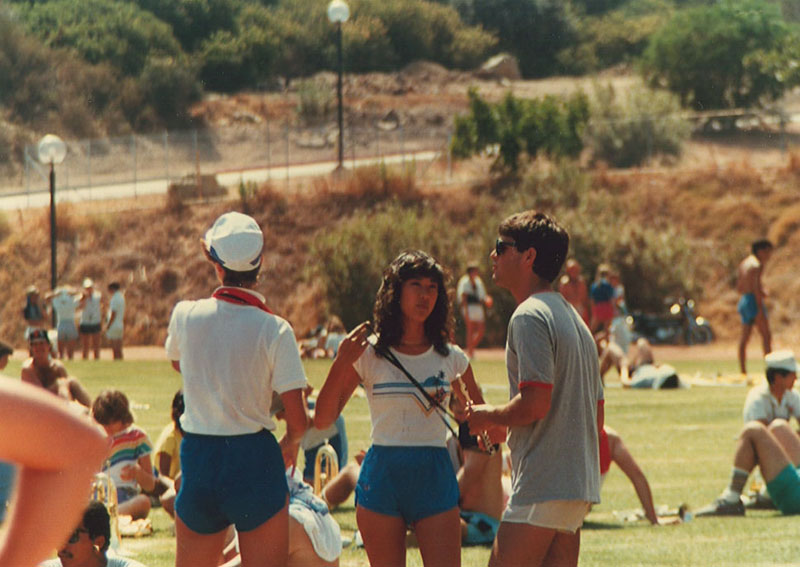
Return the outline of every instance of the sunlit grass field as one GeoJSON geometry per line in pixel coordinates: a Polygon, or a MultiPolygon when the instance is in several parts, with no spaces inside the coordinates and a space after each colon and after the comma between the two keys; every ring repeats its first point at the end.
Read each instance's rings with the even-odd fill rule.
{"type": "MultiPolygon", "coordinates": [[[[620,389],[612,370],[606,392],[606,421],[621,434],[650,481],[656,505],[666,504],[675,509],[683,502],[696,509],[714,499],[729,480],[735,437],[742,424],[741,411],[746,389],[742,386],[696,386],[689,389],[658,392],[620,389]]],[[[621,472],[613,466],[603,487],[602,503],[593,509],[583,530],[580,564],[584,566],[601,565],[743,565],[800,565],[800,517],[784,517],[773,511],[748,512],[746,518],[702,518],[682,525],[654,528],[645,523],[624,523],[615,513],[640,507],[633,488],[621,472]]],[[[170,400],[182,381],[166,361],[127,361],[119,363],[104,360],[97,362],[67,362],[68,369],[84,383],[93,396],[107,386],[124,390],[134,404],[137,422],[155,440],[169,420],[170,400]]],[[[174,539],[171,519],[159,508],[151,513],[155,533],[147,538],[123,540],[123,550],[149,567],[166,567],[174,564],[174,539]]],[[[369,416],[365,398],[352,398],[345,411],[351,456],[369,445],[369,416]]],[[[490,402],[503,402],[508,396],[503,362],[478,360],[472,366],[490,402]]],[[[733,357],[728,360],[668,360],[684,375],[734,374],[736,366],[733,357]]],[[[334,512],[345,537],[352,537],[356,524],[352,500],[334,512]]],[[[464,566],[486,566],[489,548],[465,548],[462,554],[464,566]]],[[[312,361],[305,364],[310,382],[319,388],[325,377],[330,361],[312,361]]],[[[341,565],[367,565],[364,549],[347,549],[342,554],[341,565]]],[[[422,565],[418,551],[411,549],[408,556],[408,565],[422,565]]],[[[7,367],[6,375],[18,376],[18,360],[7,367]]],[[[756,363],[750,372],[761,371],[756,363]]]]}

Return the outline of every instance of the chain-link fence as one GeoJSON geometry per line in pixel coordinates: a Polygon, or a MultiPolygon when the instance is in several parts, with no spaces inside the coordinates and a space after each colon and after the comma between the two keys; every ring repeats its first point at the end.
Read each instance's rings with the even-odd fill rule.
{"type": "MultiPolygon", "coordinates": [[[[338,130],[336,126],[300,127],[283,123],[264,122],[185,131],[167,131],[157,134],[66,141],[68,150],[66,160],[55,166],[58,200],[90,200],[123,196],[137,198],[156,193],[163,193],[171,182],[194,176],[213,174],[230,180],[232,173],[260,172],[258,179],[279,181],[310,174],[309,164],[327,164],[330,170],[338,161],[338,130]]],[[[395,124],[379,124],[373,127],[356,127],[345,124],[343,151],[344,165],[351,168],[372,160],[380,161],[384,159],[429,161],[446,155],[450,133],[449,125],[406,127],[395,124]]],[[[39,205],[49,190],[49,166],[39,163],[36,145],[25,147],[20,175],[10,178],[0,178],[0,197],[16,196],[15,208],[39,205]]]]}

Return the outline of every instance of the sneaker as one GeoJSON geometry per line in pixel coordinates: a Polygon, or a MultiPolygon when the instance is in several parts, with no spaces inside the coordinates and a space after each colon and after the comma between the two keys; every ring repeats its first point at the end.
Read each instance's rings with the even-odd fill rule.
{"type": "Polygon", "coordinates": [[[777,508],[767,493],[756,492],[745,499],[744,503],[745,509],[772,510],[777,508]]]}
{"type": "Polygon", "coordinates": [[[732,503],[718,497],[713,503],[698,510],[694,515],[694,517],[710,516],[745,516],[745,508],[743,503],[740,499],[732,503]]]}

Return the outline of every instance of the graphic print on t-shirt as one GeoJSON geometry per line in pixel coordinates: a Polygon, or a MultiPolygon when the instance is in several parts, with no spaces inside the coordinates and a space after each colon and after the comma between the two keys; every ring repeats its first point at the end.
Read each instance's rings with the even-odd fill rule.
{"type": "MultiPolygon", "coordinates": [[[[380,383],[374,385],[373,395],[377,397],[409,397],[413,399],[426,416],[431,414],[434,410],[437,407],[428,402],[418,388],[405,378],[401,381],[394,381],[386,383],[380,383]]],[[[441,406],[447,398],[449,392],[450,384],[445,378],[444,370],[440,370],[437,374],[419,382],[437,403],[438,402],[441,406]]]]}

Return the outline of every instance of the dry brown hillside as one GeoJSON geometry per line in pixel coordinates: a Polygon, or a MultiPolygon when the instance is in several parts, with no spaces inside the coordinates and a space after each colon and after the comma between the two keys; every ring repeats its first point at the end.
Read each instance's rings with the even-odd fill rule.
{"type": "MultiPolygon", "coordinates": [[[[619,222],[681,226],[688,235],[714,250],[716,260],[709,270],[703,297],[698,298],[700,313],[710,318],[720,338],[732,338],[738,332],[732,274],[751,239],[766,234],[779,245],[766,274],[766,285],[771,293],[770,312],[778,344],[793,345],[800,331],[795,314],[800,308],[800,285],[794,273],[800,242],[800,210],[796,189],[800,176],[800,158],[791,154],[781,166],[756,167],[745,162],[685,170],[618,172],[599,170],[593,173],[596,189],[614,195],[625,211],[619,222]]],[[[119,279],[126,289],[128,342],[132,344],[159,344],[163,342],[170,311],[177,299],[205,297],[214,287],[213,275],[200,252],[199,238],[217,215],[226,210],[243,208],[241,201],[232,197],[229,201],[189,206],[171,213],[160,203],[153,208],[107,211],[100,204],[80,212],[73,206],[59,207],[59,272],[64,283],[78,284],[84,276],[91,276],[103,286],[113,279],[119,279]]],[[[383,195],[308,180],[308,189],[288,196],[266,187],[249,204],[249,211],[265,229],[266,247],[265,273],[259,287],[275,310],[290,319],[301,333],[317,324],[324,313],[324,300],[315,281],[307,281],[308,249],[315,236],[353,215],[363,215],[383,199],[383,195]]],[[[45,290],[49,281],[48,211],[42,209],[15,213],[7,218],[13,232],[0,243],[0,255],[5,259],[0,281],[8,299],[2,308],[0,334],[19,345],[24,325],[20,314],[26,286],[34,282],[45,290]]],[[[452,218],[469,215],[478,198],[469,185],[420,189],[410,196],[452,218]]]]}

